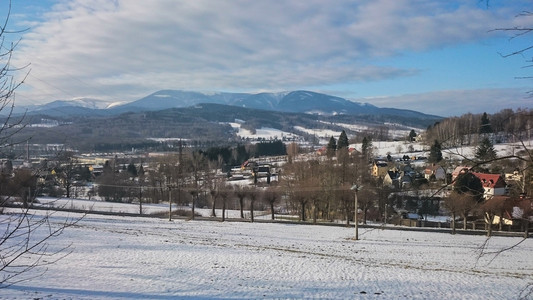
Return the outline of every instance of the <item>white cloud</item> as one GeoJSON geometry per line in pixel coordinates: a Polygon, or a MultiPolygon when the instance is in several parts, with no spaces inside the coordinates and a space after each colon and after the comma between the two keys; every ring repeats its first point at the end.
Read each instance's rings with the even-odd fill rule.
{"type": "Polygon", "coordinates": [[[392,66],[378,66],[371,61],[377,57],[396,55],[406,51],[420,51],[474,40],[487,36],[487,24],[500,24],[504,14],[497,9],[489,10],[467,5],[451,7],[448,2],[400,0],[394,1],[383,0],[354,2],[350,1],[215,1],[201,0],[191,1],[157,0],[151,1],[63,0],[43,17],[44,21],[24,35],[22,43],[15,54],[15,65],[23,65],[31,61],[31,74],[21,92],[23,100],[39,101],[79,97],[91,97],[116,100],[131,100],[159,89],[218,90],[238,91],[267,89],[282,90],[313,86],[393,78],[415,74],[417,70],[392,66]]]}

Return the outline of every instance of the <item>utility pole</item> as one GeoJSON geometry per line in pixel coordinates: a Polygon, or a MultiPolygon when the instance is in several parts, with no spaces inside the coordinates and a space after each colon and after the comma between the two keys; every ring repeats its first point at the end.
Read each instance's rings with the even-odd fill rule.
{"type": "Polygon", "coordinates": [[[144,174],[141,174],[141,172],[144,173],[142,165],[143,163],[141,158],[140,163],[139,170],[137,176],[139,187],[139,214],[142,215],[143,213],[142,205],[142,201],[144,174]]]}
{"type": "MultiPolygon", "coordinates": [[[[181,189],[183,178],[182,170],[183,163],[182,158],[183,152],[182,154],[183,146],[182,141],[180,138],[178,144],[179,148],[178,163],[178,173],[177,178],[178,198],[178,205],[182,204],[181,199],[181,193],[182,193],[181,189]]],[[[193,207],[192,214],[194,215],[194,209],[193,207]]],[[[194,200],[193,202],[193,206],[194,206],[194,200]]]]}
{"type": "Polygon", "coordinates": [[[139,214],[141,215],[143,214],[142,205],[142,186],[140,186],[139,189],[139,214]]]}
{"type": "Polygon", "coordinates": [[[171,188],[172,187],[168,186],[169,194],[169,221],[172,221],[172,197],[171,188]]]}
{"type": "Polygon", "coordinates": [[[359,185],[358,187],[355,183],[350,189],[354,191],[354,203],[355,208],[354,217],[355,233],[354,240],[358,240],[358,198],[357,193],[361,188],[359,185]]]}

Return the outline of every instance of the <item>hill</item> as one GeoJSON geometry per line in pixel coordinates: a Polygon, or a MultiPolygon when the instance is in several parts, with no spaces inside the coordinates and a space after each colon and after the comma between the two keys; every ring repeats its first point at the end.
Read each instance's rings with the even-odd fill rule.
{"type": "MultiPolygon", "coordinates": [[[[487,237],[425,232],[367,229],[361,228],[361,241],[352,241],[353,228],[325,226],[296,226],[292,224],[175,220],[170,223],[167,219],[86,215],[74,226],[67,228],[45,244],[50,252],[67,249],[47,261],[67,253],[62,259],[28,271],[20,282],[2,289],[2,297],[10,299],[195,299],[230,298],[241,299],[274,298],[319,298],[338,299],[371,298],[396,299],[400,298],[449,299],[455,298],[478,299],[518,299],[530,290],[532,263],[533,239],[493,238],[487,243],[487,237]],[[516,243],[511,251],[501,251],[516,243]],[[478,255],[479,249],[484,250],[485,255],[478,255]]],[[[47,212],[52,229],[79,215],[70,213],[37,211],[32,219],[39,220],[47,212]]],[[[39,238],[45,229],[35,233],[39,238]]]]}
{"type": "Polygon", "coordinates": [[[30,115],[40,114],[51,116],[66,116],[75,115],[92,116],[115,115],[128,112],[156,111],[173,108],[183,108],[202,103],[221,104],[238,107],[285,112],[314,114],[319,115],[363,115],[386,116],[393,119],[398,118],[410,118],[422,120],[433,120],[440,119],[440,117],[409,110],[390,108],[380,108],[370,104],[350,101],[343,98],[309,91],[297,91],[277,93],[259,93],[255,94],[243,93],[215,93],[209,94],[189,91],[171,90],[161,90],[135,101],[127,103],[118,102],[110,103],[93,99],[79,99],[68,101],[60,100],[42,105],[35,105],[23,107],[16,107],[15,113],[26,113],[30,115]]]}
{"type": "Polygon", "coordinates": [[[160,110],[170,108],[177,108],[186,107],[201,103],[207,103],[224,104],[232,106],[275,111],[324,115],[337,115],[341,114],[354,115],[383,115],[403,117],[409,116],[422,119],[429,118],[434,119],[439,117],[425,114],[413,111],[389,108],[380,108],[367,103],[354,102],[338,97],[325,94],[308,91],[297,91],[278,93],[260,93],[256,94],[238,93],[221,93],[207,94],[196,92],[173,90],[162,90],[133,102],[111,108],[118,112],[152,110],[160,110]]]}
{"type": "MultiPolygon", "coordinates": [[[[383,131],[385,122],[397,121],[394,125],[389,123],[389,127],[394,126],[395,130],[409,130],[413,128],[424,128],[439,119],[394,118],[384,115],[322,115],[266,110],[211,103],[204,103],[182,108],[176,108],[154,111],[128,112],[120,114],[98,115],[93,114],[61,115],[62,109],[53,110],[58,114],[42,114],[28,115],[25,120],[30,125],[18,135],[22,140],[31,139],[32,143],[45,144],[55,143],[66,144],[81,150],[115,149],[125,151],[145,146],[156,147],[153,139],[183,139],[192,140],[202,143],[237,143],[242,141],[230,123],[238,122],[241,127],[251,131],[267,127],[295,134],[309,141],[316,130],[333,130],[337,136],[344,129],[353,136],[358,133],[371,134],[375,131],[383,131]]],[[[76,108],[82,113],[88,108],[76,108]]]]}

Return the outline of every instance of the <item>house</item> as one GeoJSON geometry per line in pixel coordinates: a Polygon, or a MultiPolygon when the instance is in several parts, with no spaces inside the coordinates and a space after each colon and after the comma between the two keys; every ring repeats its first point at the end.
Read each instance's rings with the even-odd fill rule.
{"type": "Polygon", "coordinates": [[[413,182],[413,178],[409,173],[403,172],[400,177],[399,180],[401,189],[402,188],[407,188],[412,186],[413,182]]]}
{"type": "Polygon", "coordinates": [[[527,222],[533,222],[533,198],[529,197],[525,197],[527,196],[525,194],[521,194],[519,199],[516,199],[513,204],[513,211],[511,214],[513,219],[527,220],[527,222]]]}
{"type": "Polygon", "coordinates": [[[480,173],[472,172],[472,174],[479,178],[485,191],[484,192],[484,198],[489,199],[495,196],[501,196],[506,194],[506,183],[502,176],[498,174],[492,174],[480,173]]]}
{"type": "Polygon", "coordinates": [[[418,174],[417,173],[410,164],[411,163],[406,163],[402,165],[401,165],[398,167],[399,171],[412,177],[414,177],[418,174]]]}
{"type": "Polygon", "coordinates": [[[506,173],[505,175],[505,179],[508,183],[508,181],[522,182],[523,180],[523,176],[518,170],[514,170],[513,173],[506,173]]]}
{"type": "Polygon", "coordinates": [[[372,167],[372,176],[378,178],[383,178],[386,176],[389,169],[388,163],[386,161],[378,160],[374,160],[372,167]]]}
{"type": "Polygon", "coordinates": [[[519,199],[513,199],[509,197],[503,196],[496,196],[491,200],[502,201],[504,202],[499,205],[502,207],[502,211],[494,217],[492,224],[498,224],[514,226],[522,226],[522,230],[525,230],[526,228],[533,219],[533,199],[529,198],[522,194],[519,199]]]}
{"type": "Polygon", "coordinates": [[[427,167],[424,171],[424,175],[425,179],[429,180],[433,178],[436,180],[440,180],[444,181],[446,178],[446,173],[445,169],[441,166],[435,164],[431,164],[433,165],[427,167]]]}
{"type": "Polygon", "coordinates": [[[383,179],[383,184],[387,186],[392,186],[398,188],[399,186],[400,173],[397,171],[388,171],[384,178],[383,179]]]}
{"type": "Polygon", "coordinates": [[[316,153],[321,156],[326,155],[327,151],[327,147],[325,146],[322,147],[316,150],[316,153]]]}
{"type": "Polygon", "coordinates": [[[503,225],[513,225],[512,215],[513,209],[513,202],[511,198],[507,196],[494,196],[490,198],[484,203],[488,204],[489,211],[485,212],[485,219],[486,223],[503,225]]]}
{"type": "Polygon", "coordinates": [[[465,166],[457,166],[452,173],[452,182],[455,182],[456,179],[459,175],[467,172],[470,171],[471,167],[465,166]]]}

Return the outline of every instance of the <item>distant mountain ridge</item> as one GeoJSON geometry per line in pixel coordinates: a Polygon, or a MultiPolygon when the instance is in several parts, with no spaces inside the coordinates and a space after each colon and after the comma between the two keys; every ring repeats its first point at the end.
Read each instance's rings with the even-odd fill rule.
{"type": "Polygon", "coordinates": [[[156,111],[174,108],[181,108],[188,107],[203,103],[223,104],[233,106],[282,112],[301,113],[324,115],[386,115],[404,117],[410,117],[422,119],[434,119],[440,117],[409,110],[390,108],[380,108],[370,104],[350,101],[340,97],[305,90],[275,93],[235,93],[223,92],[211,94],[191,91],[173,90],[160,90],[138,100],[124,104],[110,103],[94,99],[81,99],[69,101],[60,100],[38,106],[30,106],[23,108],[32,114],[67,115],[73,114],[94,115],[111,115],[129,112],[156,111]]]}
{"type": "Polygon", "coordinates": [[[410,110],[397,109],[393,108],[380,108],[370,104],[350,101],[340,97],[309,91],[296,91],[276,93],[259,93],[255,94],[243,93],[218,93],[208,94],[196,92],[173,90],[161,90],[138,100],[112,108],[123,112],[130,111],[136,112],[144,110],[148,110],[152,111],[173,108],[179,108],[186,107],[201,103],[207,103],[222,104],[241,107],[286,112],[326,115],[348,114],[350,115],[385,114],[403,116],[411,116],[419,118],[434,118],[439,116],[429,115],[410,110]]]}
{"type": "Polygon", "coordinates": [[[157,110],[186,107],[201,103],[208,103],[223,104],[242,107],[287,112],[308,113],[328,115],[337,114],[364,114],[377,112],[380,109],[369,104],[363,104],[350,101],[339,97],[308,91],[297,91],[278,93],[260,93],[256,94],[238,93],[222,93],[206,94],[197,92],[193,92],[173,90],[161,90],[138,100],[116,107],[116,109],[137,111],[140,109],[153,110],[157,110]]]}
{"type": "Polygon", "coordinates": [[[80,99],[66,100],[58,100],[41,105],[33,105],[31,110],[44,110],[51,109],[68,106],[74,106],[92,109],[106,109],[110,105],[108,102],[101,100],[89,98],[78,98],[80,99]]]}

